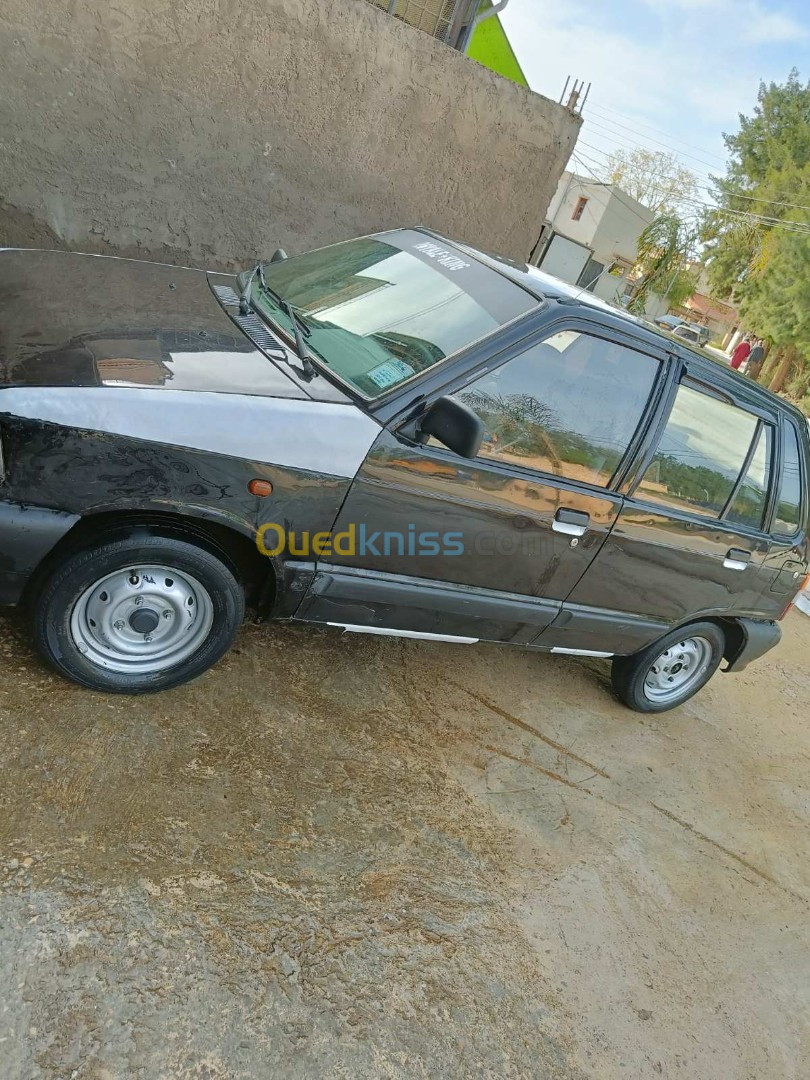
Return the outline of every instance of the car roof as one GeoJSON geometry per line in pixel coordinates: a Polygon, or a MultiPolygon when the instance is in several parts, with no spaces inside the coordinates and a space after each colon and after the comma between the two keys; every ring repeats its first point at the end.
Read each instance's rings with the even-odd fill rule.
{"type": "Polygon", "coordinates": [[[782,398],[704,353],[690,347],[684,339],[676,337],[656,326],[652,322],[601,299],[584,288],[572,285],[544,272],[538,268],[495,254],[483,252],[467,244],[452,240],[428,228],[418,229],[470,255],[535,295],[547,300],[578,304],[605,314],[614,319],[632,326],[642,338],[653,339],[659,346],[663,344],[669,352],[694,362],[698,361],[703,372],[720,391],[724,385],[749,401],[787,412],[800,419],[803,427],[810,423],[800,410],[782,398]]]}

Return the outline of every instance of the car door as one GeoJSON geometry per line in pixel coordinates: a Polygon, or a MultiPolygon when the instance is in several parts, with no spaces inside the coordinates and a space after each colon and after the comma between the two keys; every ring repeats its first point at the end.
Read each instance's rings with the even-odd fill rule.
{"type": "Polygon", "coordinates": [[[587,320],[568,317],[555,322],[531,344],[484,364],[436,392],[451,393],[478,413],[487,428],[481,450],[475,460],[462,459],[434,441],[424,446],[405,436],[397,420],[381,433],[353,483],[334,528],[332,550],[317,562],[317,573],[297,617],[366,629],[527,643],[555,619],[564,600],[594,560],[619,515],[623,497],[610,485],[659,387],[666,354],[642,351],[620,333],[587,320]]]}
{"type": "Polygon", "coordinates": [[[807,439],[806,431],[799,432],[793,420],[783,415],[781,426],[781,452],[778,459],[772,519],[769,526],[770,542],[768,555],[763,565],[761,605],[762,614],[777,618],[781,616],[807,573],[808,559],[807,514],[808,486],[806,450],[802,449],[807,439]]]}
{"type": "Polygon", "coordinates": [[[685,367],[671,391],[659,432],[640,461],[634,478],[628,480],[624,505],[598,559],[576,585],[554,625],[544,634],[541,643],[617,653],[634,652],[672,627],[705,615],[760,614],[770,541],[765,528],[777,440],[777,414],[752,404],[731,390],[721,390],[685,367]]]}

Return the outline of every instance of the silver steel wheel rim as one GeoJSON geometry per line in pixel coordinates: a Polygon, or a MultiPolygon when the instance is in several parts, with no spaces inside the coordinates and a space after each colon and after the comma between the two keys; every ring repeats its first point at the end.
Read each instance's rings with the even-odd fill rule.
{"type": "Polygon", "coordinates": [[[668,647],[651,665],[644,680],[644,693],[649,700],[656,703],[665,703],[685,697],[700,684],[711,662],[713,652],[711,643],[703,637],[689,637],[668,647]]]}
{"type": "Polygon", "coordinates": [[[213,603],[206,588],[192,575],[164,565],[149,564],[131,566],[104,576],[89,587],[74,605],[70,620],[71,635],[78,650],[88,661],[111,672],[136,675],[160,673],[185,661],[200,647],[207,637],[213,624],[213,603]]]}

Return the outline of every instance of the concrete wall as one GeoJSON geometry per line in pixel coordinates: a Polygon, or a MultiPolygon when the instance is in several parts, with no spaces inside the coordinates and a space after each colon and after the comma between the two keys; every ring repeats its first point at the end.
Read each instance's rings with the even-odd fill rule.
{"type": "Polygon", "coordinates": [[[486,248],[525,259],[539,234],[546,209],[574,142],[580,121],[561,106],[511,83],[361,0],[118,0],[114,5],[104,0],[2,0],[0,10],[0,243],[57,246],[226,267],[244,263],[281,245],[292,252],[392,225],[422,223],[486,248]]]}

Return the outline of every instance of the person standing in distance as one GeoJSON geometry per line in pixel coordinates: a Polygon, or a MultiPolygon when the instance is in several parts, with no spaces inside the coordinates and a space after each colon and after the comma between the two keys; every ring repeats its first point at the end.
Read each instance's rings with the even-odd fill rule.
{"type": "Polygon", "coordinates": [[[751,350],[751,345],[748,335],[744,335],[733,351],[730,363],[730,367],[735,370],[738,370],[742,364],[748,357],[751,350]]]}
{"type": "Polygon", "coordinates": [[[756,381],[758,378],[763,365],[765,354],[764,347],[762,339],[754,339],[746,364],[745,373],[748,377],[756,381]]]}

